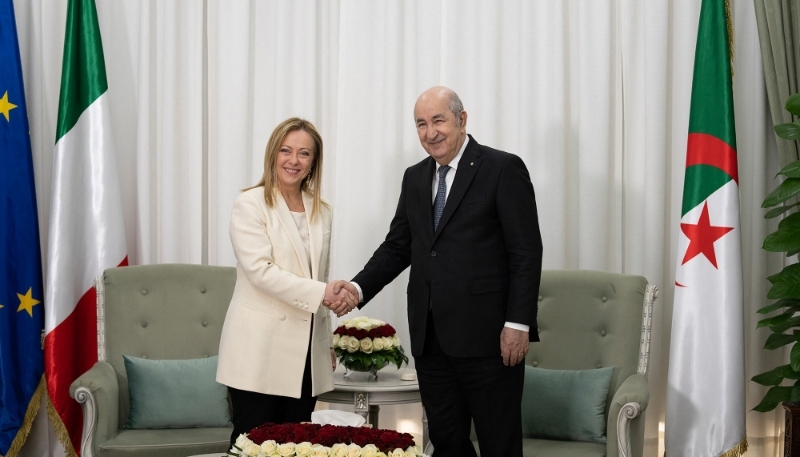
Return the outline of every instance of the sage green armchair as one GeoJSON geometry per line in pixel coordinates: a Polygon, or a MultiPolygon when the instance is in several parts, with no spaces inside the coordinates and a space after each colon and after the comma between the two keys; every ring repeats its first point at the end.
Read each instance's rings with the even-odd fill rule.
{"type": "Polygon", "coordinates": [[[647,376],[653,304],[657,295],[657,286],[649,285],[645,277],[589,270],[544,270],[542,276],[539,297],[538,323],[540,342],[530,344],[530,350],[526,358],[526,364],[541,368],[563,370],[587,370],[613,366],[614,370],[606,402],[606,444],[525,438],[523,443],[524,455],[531,457],[618,457],[642,456],[644,433],[644,414],[649,398],[647,376]]]}
{"type": "MultiPolygon", "coordinates": [[[[588,370],[614,366],[605,405],[606,430],[607,444],[527,437],[523,437],[523,456],[528,457],[641,457],[643,451],[644,429],[644,414],[649,398],[647,375],[653,305],[658,292],[656,286],[648,284],[645,277],[587,270],[544,270],[539,295],[538,323],[540,342],[530,344],[526,365],[555,370],[588,370]]],[[[479,453],[478,444],[473,430],[474,446],[479,453]]]]}
{"type": "Polygon", "coordinates": [[[145,429],[124,429],[128,417],[130,405],[127,377],[122,355],[157,360],[197,359],[217,355],[221,331],[236,279],[235,268],[181,264],[161,264],[107,269],[98,284],[98,319],[99,361],[71,385],[70,393],[82,406],[84,416],[81,452],[82,457],[117,457],[126,456],[173,457],[227,451],[232,427],[145,429]]]}

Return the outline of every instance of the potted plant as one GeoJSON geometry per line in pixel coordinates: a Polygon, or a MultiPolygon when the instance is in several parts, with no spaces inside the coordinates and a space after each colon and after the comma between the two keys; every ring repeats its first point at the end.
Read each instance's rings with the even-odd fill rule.
{"type": "MultiPolygon", "coordinates": [[[[794,343],[800,341],[800,308],[800,264],[793,264],[785,267],[782,271],[767,278],[771,284],[767,297],[777,301],[758,310],[758,314],[768,314],[778,311],[779,314],[762,319],[758,323],[757,328],[768,327],[773,333],[769,335],[765,344],[765,349],[773,350],[787,345],[792,345],[789,363],[752,377],[753,382],[770,387],[761,402],[753,409],[762,412],[772,411],[781,402],[800,402],[800,345],[794,343]],[[781,386],[785,379],[794,380],[793,385],[781,386]]],[[[782,183],[767,196],[762,205],[763,208],[773,208],[764,215],[768,219],[777,217],[787,212],[792,212],[780,221],[777,230],[766,237],[762,248],[769,252],[785,252],[787,257],[800,253],[800,214],[797,210],[800,204],[797,197],[800,192],[800,159],[783,167],[778,174],[785,177],[782,183]]],[[[777,125],[773,128],[779,137],[789,140],[800,140],[800,118],[791,123],[777,125]]],[[[800,93],[790,96],[785,106],[786,110],[796,116],[800,116],[800,93]]]]}

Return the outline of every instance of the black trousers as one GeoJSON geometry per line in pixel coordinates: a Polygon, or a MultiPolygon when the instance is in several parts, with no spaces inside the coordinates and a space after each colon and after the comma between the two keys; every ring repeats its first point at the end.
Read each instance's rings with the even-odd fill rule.
{"type": "Polygon", "coordinates": [[[470,422],[474,421],[480,447],[481,457],[522,457],[522,435],[521,402],[524,379],[524,365],[503,366],[498,337],[498,353],[497,357],[473,358],[460,358],[447,356],[440,347],[431,311],[429,313],[423,355],[415,359],[422,401],[428,418],[430,439],[434,446],[436,457],[475,457],[476,453],[470,439],[470,422]]]}
{"type": "Polygon", "coordinates": [[[228,387],[232,405],[232,422],[234,426],[231,436],[231,447],[241,433],[247,433],[254,428],[267,422],[277,423],[296,422],[310,422],[312,413],[316,405],[317,397],[312,396],[310,356],[311,345],[309,341],[309,349],[307,353],[302,381],[301,397],[297,399],[289,397],[252,392],[228,387]]]}

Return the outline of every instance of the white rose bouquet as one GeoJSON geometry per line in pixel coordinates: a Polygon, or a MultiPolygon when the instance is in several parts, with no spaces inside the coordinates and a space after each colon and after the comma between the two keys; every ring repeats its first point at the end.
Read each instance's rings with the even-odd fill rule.
{"type": "Polygon", "coordinates": [[[392,326],[380,320],[362,316],[345,321],[333,332],[333,345],[340,362],[351,371],[374,371],[392,363],[399,369],[403,363],[408,363],[408,358],[405,354],[395,330],[392,326]]]}

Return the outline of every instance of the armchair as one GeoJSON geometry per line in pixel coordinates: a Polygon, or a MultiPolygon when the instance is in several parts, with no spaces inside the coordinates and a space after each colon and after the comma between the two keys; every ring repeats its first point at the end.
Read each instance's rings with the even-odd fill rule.
{"type": "MultiPolygon", "coordinates": [[[[525,363],[530,366],[554,370],[588,370],[614,366],[605,405],[606,428],[606,444],[527,437],[523,437],[523,456],[528,457],[640,457],[643,451],[644,431],[644,414],[649,398],[647,371],[649,358],[653,305],[658,293],[656,285],[649,285],[645,277],[587,270],[543,270],[538,300],[539,304],[537,320],[541,342],[531,343],[525,363]]],[[[473,426],[472,438],[476,451],[480,452],[473,426]]],[[[434,447],[432,442],[425,451],[432,453],[434,447]]]]}
{"type": "Polygon", "coordinates": [[[131,405],[123,355],[160,360],[195,359],[217,355],[221,331],[236,279],[235,268],[195,265],[165,264],[107,269],[97,283],[99,361],[71,385],[70,393],[82,406],[84,416],[80,455],[86,457],[149,456],[153,457],[180,456],[227,451],[232,427],[149,429],[124,429],[131,405]]]}
{"type": "Polygon", "coordinates": [[[587,270],[544,270],[542,276],[539,297],[538,323],[540,342],[531,344],[525,364],[541,368],[563,370],[585,370],[613,366],[614,370],[606,402],[606,444],[524,438],[523,451],[525,456],[548,457],[576,456],[637,457],[642,455],[644,432],[644,414],[649,398],[647,379],[653,304],[657,294],[657,286],[647,284],[645,277],[587,270]]]}

